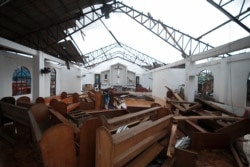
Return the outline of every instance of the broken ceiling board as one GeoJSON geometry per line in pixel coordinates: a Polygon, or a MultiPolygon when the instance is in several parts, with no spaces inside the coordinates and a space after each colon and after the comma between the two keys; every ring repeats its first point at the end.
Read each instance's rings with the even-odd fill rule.
{"type": "Polygon", "coordinates": [[[195,132],[191,132],[191,148],[196,150],[207,149],[220,149],[227,148],[230,144],[230,139],[229,135],[221,133],[205,133],[195,132]]]}

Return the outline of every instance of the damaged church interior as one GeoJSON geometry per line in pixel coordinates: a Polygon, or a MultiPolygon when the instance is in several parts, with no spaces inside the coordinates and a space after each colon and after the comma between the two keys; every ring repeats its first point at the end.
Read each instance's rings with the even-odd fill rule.
{"type": "Polygon", "coordinates": [[[146,0],[78,0],[21,0],[0,0],[0,74],[1,78],[0,95],[0,167],[137,167],[250,167],[250,23],[250,1],[240,0],[206,0],[199,2],[193,0],[186,2],[181,1],[171,2],[146,0]],[[167,12],[168,8],[173,8],[176,13],[158,15],[157,11],[167,12]],[[205,19],[205,9],[210,9],[209,17],[205,19]],[[188,14],[197,10],[196,17],[189,17],[188,14]],[[155,10],[149,6],[158,6],[155,10]],[[102,27],[102,34],[97,30],[102,27]],[[186,7],[186,3],[194,8],[186,7]],[[171,22],[171,18],[179,23],[171,22]],[[144,31],[143,36],[137,35],[144,31]]]}

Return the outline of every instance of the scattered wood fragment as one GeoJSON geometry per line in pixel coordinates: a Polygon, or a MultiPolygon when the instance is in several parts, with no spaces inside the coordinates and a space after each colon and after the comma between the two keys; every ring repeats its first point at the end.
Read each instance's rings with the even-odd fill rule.
{"type": "Polygon", "coordinates": [[[175,136],[176,138],[177,125],[178,127],[177,123],[173,123],[171,129],[171,134],[169,142],[167,151],[167,155],[168,157],[172,157],[174,153],[174,149],[176,141],[176,140],[175,136]]]}
{"type": "Polygon", "coordinates": [[[231,120],[238,121],[236,120],[240,120],[244,119],[239,117],[223,116],[173,116],[173,119],[178,120],[195,120],[202,119],[200,120],[205,119],[216,119],[227,120],[231,120]]]}

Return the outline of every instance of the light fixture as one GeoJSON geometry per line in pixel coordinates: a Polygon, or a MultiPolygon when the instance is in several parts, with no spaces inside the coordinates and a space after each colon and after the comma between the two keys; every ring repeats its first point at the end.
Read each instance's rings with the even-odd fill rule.
{"type": "Polygon", "coordinates": [[[47,67],[43,67],[45,68],[41,69],[41,74],[46,74],[51,72],[51,69],[47,67]]]}

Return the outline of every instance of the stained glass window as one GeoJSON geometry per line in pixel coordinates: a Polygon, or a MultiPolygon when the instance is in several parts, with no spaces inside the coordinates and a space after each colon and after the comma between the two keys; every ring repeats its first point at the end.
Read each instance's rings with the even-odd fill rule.
{"type": "Polygon", "coordinates": [[[13,96],[26,94],[30,94],[31,92],[31,77],[29,69],[23,66],[21,66],[14,70],[12,78],[12,94],[13,96]]]}

